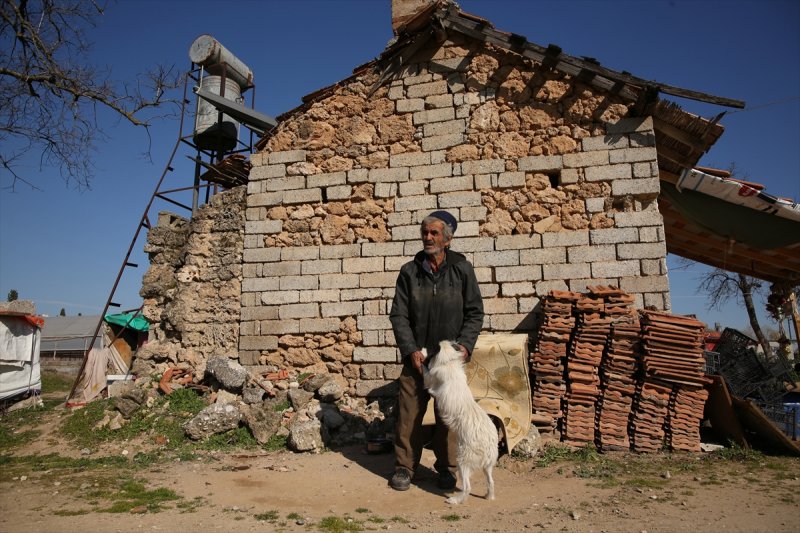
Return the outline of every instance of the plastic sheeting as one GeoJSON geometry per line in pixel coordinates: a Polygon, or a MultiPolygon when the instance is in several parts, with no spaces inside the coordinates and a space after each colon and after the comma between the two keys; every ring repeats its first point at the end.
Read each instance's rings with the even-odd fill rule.
{"type": "Polygon", "coordinates": [[[149,323],[146,319],[139,315],[134,313],[123,313],[121,314],[107,314],[104,318],[106,322],[113,324],[130,328],[138,331],[145,332],[149,331],[149,323]]]}
{"type": "Polygon", "coordinates": [[[19,315],[0,315],[0,399],[10,398],[29,391],[41,389],[41,379],[39,358],[40,352],[41,330],[38,325],[42,320],[38,317],[19,315]],[[40,320],[30,320],[35,317],[40,320]]]}

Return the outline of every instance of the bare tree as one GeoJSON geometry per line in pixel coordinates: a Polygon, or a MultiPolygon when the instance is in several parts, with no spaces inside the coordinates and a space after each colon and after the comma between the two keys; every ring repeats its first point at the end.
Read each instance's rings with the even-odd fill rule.
{"type": "Polygon", "coordinates": [[[702,277],[699,284],[699,289],[707,294],[709,298],[708,308],[720,309],[723,305],[732,299],[744,304],[749,320],[752,329],[767,358],[772,357],[772,352],[768,341],[759,323],[753,299],[754,295],[763,289],[762,281],[755,278],[737,273],[733,273],[722,269],[716,268],[702,277]]]}
{"type": "Polygon", "coordinates": [[[13,189],[19,182],[38,188],[31,178],[25,176],[19,168],[32,154],[38,156],[39,165],[57,167],[66,183],[79,189],[90,188],[93,167],[89,156],[96,148],[96,142],[106,136],[97,121],[99,108],[105,107],[123,121],[146,129],[156,116],[152,111],[166,103],[164,92],[178,85],[180,76],[175,74],[172,68],[158,67],[130,84],[112,82],[110,71],[93,66],[85,61],[91,47],[86,35],[103,13],[105,5],[93,0],[0,0],[0,157],[0,184],[13,189]]]}

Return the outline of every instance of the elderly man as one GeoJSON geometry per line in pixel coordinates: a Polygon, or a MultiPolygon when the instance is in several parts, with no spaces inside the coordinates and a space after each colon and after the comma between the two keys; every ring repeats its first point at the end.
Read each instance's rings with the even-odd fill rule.
{"type": "Polygon", "coordinates": [[[443,489],[453,489],[457,483],[454,474],[456,467],[455,436],[449,432],[437,414],[432,436],[423,429],[422,423],[429,399],[429,395],[423,385],[422,370],[424,359],[422,349],[426,347],[429,354],[435,353],[441,340],[451,340],[458,344],[466,361],[470,357],[483,323],[483,304],[476,277],[472,266],[463,255],[450,250],[450,244],[457,227],[456,217],[445,211],[434,211],[421,222],[422,251],[402,267],[398,276],[390,317],[396,341],[402,356],[403,366],[399,382],[397,421],[395,436],[395,471],[389,485],[396,490],[407,490],[421,457],[423,447],[430,441],[436,458],[434,467],[439,474],[437,485],[443,489]]]}

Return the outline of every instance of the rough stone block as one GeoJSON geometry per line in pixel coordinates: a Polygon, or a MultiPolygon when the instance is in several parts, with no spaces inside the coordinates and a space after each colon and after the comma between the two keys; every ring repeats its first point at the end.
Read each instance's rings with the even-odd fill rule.
{"type": "Polygon", "coordinates": [[[241,320],[245,321],[248,320],[270,320],[278,318],[278,307],[273,307],[256,306],[254,307],[242,307],[241,312],[241,320]]]}
{"type": "Polygon", "coordinates": [[[504,314],[491,316],[491,327],[493,331],[501,332],[520,331],[533,331],[537,326],[536,316],[532,313],[526,314],[516,313],[514,314],[504,314]]]}
{"type": "Polygon", "coordinates": [[[484,311],[487,315],[502,314],[509,314],[517,312],[518,303],[516,298],[492,298],[483,300],[484,311]]]}
{"type": "Polygon", "coordinates": [[[295,276],[301,274],[301,261],[282,261],[280,262],[272,263],[264,268],[264,274],[270,276],[276,277],[291,276],[295,276]]]}
{"type": "Polygon", "coordinates": [[[518,163],[518,170],[523,171],[543,171],[543,172],[559,170],[563,169],[563,163],[562,156],[558,155],[552,156],[531,156],[519,158],[518,163]]]}

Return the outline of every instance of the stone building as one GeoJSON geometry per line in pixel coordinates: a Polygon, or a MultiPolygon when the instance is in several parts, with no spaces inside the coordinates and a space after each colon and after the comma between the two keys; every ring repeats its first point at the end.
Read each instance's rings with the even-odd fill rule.
{"type": "Polygon", "coordinates": [[[460,220],[453,248],[466,255],[475,267],[484,298],[486,332],[533,332],[540,298],[552,289],[581,291],[588,285],[615,285],[635,296],[637,307],[670,310],[664,226],[658,203],[661,181],[692,167],[723,132],[718,124],[689,114],[658,98],[659,91],[713,101],[719,99],[614,72],[593,62],[568,56],[553,46],[544,48],[493,28],[488,21],[462,12],[448,1],[396,0],[392,3],[396,39],[375,61],[357,68],[352,76],[304,98],[303,105],[279,117],[279,125],[259,143],[246,191],[239,187],[219,194],[188,223],[171,218],[152,230],[148,246],[153,262],[144,282],[145,316],[158,326],[157,338],[142,359],[189,364],[202,373],[206,356],[224,352],[247,366],[272,365],[312,372],[330,372],[356,396],[387,392],[401,370],[388,316],[397,272],[419,249],[419,223],[431,210],[446,209],[460,220]]]}

